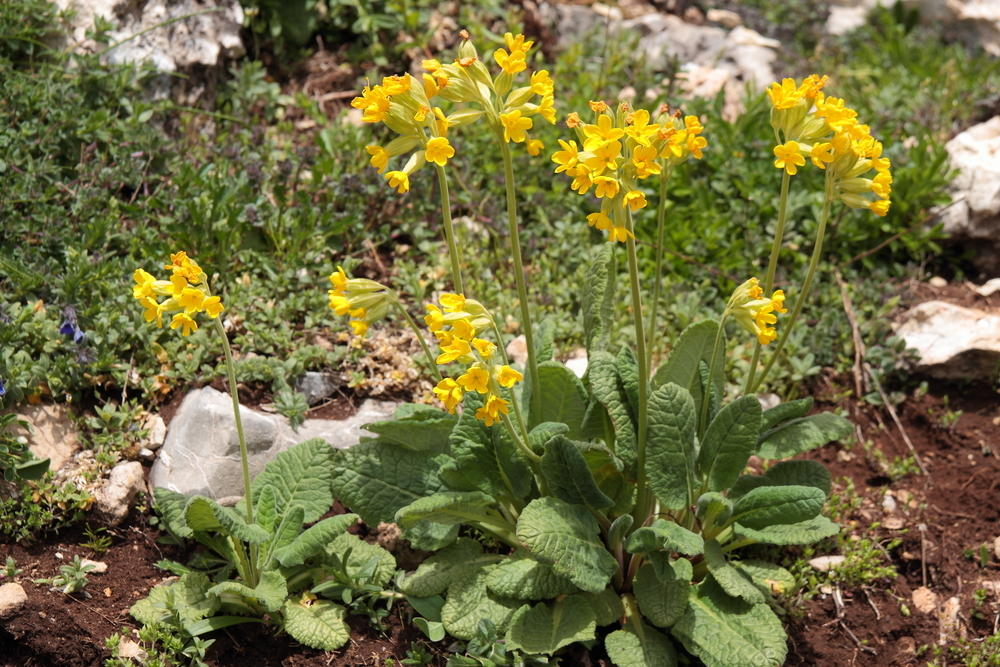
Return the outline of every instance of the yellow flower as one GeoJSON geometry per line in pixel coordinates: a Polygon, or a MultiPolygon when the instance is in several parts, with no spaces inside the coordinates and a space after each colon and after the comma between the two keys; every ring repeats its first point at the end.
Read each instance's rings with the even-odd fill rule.
{"type": "Polygon", "coordinates": [[[202,309],[209,317],[214,319],[218,317],[224,309],[224,307],[219,296],[209,296],[202,302],[202,309]]]}
{"type": "Polygon", "coordinates": [[[597,124],[585,125],[583,131],[586,138],[585,145],[585,150],[591,150],[591,146],[596,146],[609,141],[614,141],[624,136],[624,129],[614,127],[613,121],[610,115],[605,114],[601,114],[598,118],[597,124]]]}
{"type": "Polygon", "coordinates": [[[556,120],[556,111],[554,105],[554,96],[550,94],[542,97],[535,111],[538,115],[542,116],[545,120],[551,124],[555,124],[556,120]]]}
{"type": "Polygon", "coordinates": [[[170,255],[171,263],[163,267],[172,271],[173,276],[180,276],[184,278],[189,282],[196,285],[202,282],[205,278],[205,274],[196,262],[188,257],[186,251],[181,251],[170,255]]]}
{"type": "Polygon", "coordinates": [[[617,195],[620,186],[618,180],[612,177],[600,176],[593,179],[595,187],[595,195],[599,198],[611,198],[617,195]]]}
{"type": "Polygon", "coordinates": [[[456,407],[461,401],[464,395],[462,389],[454,379],[450,378],[444,378],[434,387],[433,392],[444,405],[445,409],[450,413],[454,413],[456,407]]]}
{"type": "Polygon", "coordinates": [[[377,169],[379,174],[383,173],[387,167],[389,156],[388,152],[383,148],[377,145],[366,145],[366,151],[371,155],[370,164],[377,169]]]}
{"type": "Polygon", "coordinates": [[[392,96],[399,95],[409,91],[411,84],[411,78],[407,75],[396,75],[384,77],[381,86],[387,96],[392,96]]]}
{"type": "Polygon", "coordinates": [[[822,142],[813,145],[810,151],[810,159],[815,166],[821,169],[825,169],[827,164],[831,163],[834,159],[833,146],[830,142],[822,142]]]}
{"type": "Polygon", "coordinates": [[[384,119],[389,110],[390,102],[389,97],[381,86],[377,86],[373,88],[365,86],[360,97],[354,98],[351,103],[352,107],[364,110],[362,120],[369,123],[380,122],[384,119]]]}
{"type": "Polygon", "coordinates": [[[661,174],[661,169],[660,165],[656,160],[658,152],[655,146],[637,146],[632,153],[632,161],[636,171],[636,177],[641,179],[652,175],[661,174]]]}
{"type": "Polygon", "coordinates": [[[137,299],[141,299],[145,297],[154,297],[156,293],[154,290],[155,279],[152,275],[140,268],[134,272],[133,277],[136,284],[133,287],[133,297],[137,299]]]}
{"type": "Polygon", "coordinates": [[[634,234],[624,226],[612,226],[609,231],[608,242],[625,242],[629,239],[635,239],[634,234]]]}
{"type": "Polygon", "coordinates": [[[794,141],[790,141],[774,147],[773,151],[776,158],[773,165],[777,168],[783,169],[790,175],[795,175],[797,172],[797,166],[803,166],[805,163],[805,158],[801,155],[799,144],[794,141]]]}
{"type": "Polygon", "coordinates": [[[566,120],[566,126],[572,129],[584,125],[578,113],[576,112],[572,112],[567,115],[566,120]]]}
{"type": "Polygon", "coordinates": [[[592,100],[588,102],[588,104],[592,111],[596,113],[604,113],[608,111],[608,105],[604,101],[600,100],[596,101],[592,100]]]}
{"type": "Polygon", "coordinates": [[[626,193],[623,198],[625,205],[634,211],[644,208],[647,204],[645,196],[643,192],[637,190],[633,190],[626,193]]]}
{"type": "Polygon", "coordinates": [[[796,84],[794,80],[790,78],[784,78],[781,83],[772,83],[767,89],[767,94],[774,108],[780,110],[793,108],[799,104],[803,97],[803,93],[796,84]]]}
{"type": "Polygon", "coordinates": [[[507,365],[503,365],[498,369],[496,378],[498,383],[503,387],[507,388],[511,388],[517,383],[523,381],[523,376],[521,373],[507,365]]]}
{"type": "Polygon", "coordinates": [[[439,300],[446,312],[458,312],[463,311],[465,307],[466,299],[463,294],[449,293],[443,293],[439,300]]]}
{"type": "Polygon", "coordinates": [[[385,177],[391,187],[395,188],[399,194],[408,192],[410,187],[408,174],[402,171],[391,171],[385,174],[385,177]]]}
{"type": "Polygon", "coordinates": [[[496,345],[488,340],[480,338],[474,338],[472,341],[472,345],[484,360],[492,357],[496,350],[496,345]]]}
{"type": "Polygon", "coordinates": [[[660,128],[658,124],[654,123],[650,124],[650,115],[648,111],[644,109],[639,109],[629,115],[630,125],[624,129],[624,133],[642,147],[649,147],[651,144],[652,136],[658,133],[660,128]]]}
{"type": "Polygon", "coordinates": [[[163,311],[159,303],[153,298],[147,296],[143,296],[139,298],[140,303],[145,310],[143,314],[145,321],[150,322],[156,321],[157,326],[162,327],[162,315],[163,311]]]}
{"type": "Polygon", "coordinates": [[[543,141],[536,139],[531,139],[526,142],[526,150],[530,156],[538,156],[541,152],[544,147],[543,141]]]}
{"type": "Polygon", "coordinates": [[[450,144],[447,138],[441,137],[434,137],[427,142],[425,153],[425,158],[428,162],[432,162],[442,167],[446,165],[448,159],[455,155],[455,150],[450,144]]]}
{"type": "Polygon", "coordinates": [[[541,96],[552,95],[554,92],[554,84],[547,70],[538,70],[531,75],[530,84],[532,91],[537,95],[541,96]]]}
{"type": "Polygon", "coordinates": [[[615,170],[618,168],[617,159],[620,155],[622,146],[621,142],[613,140],[598,145],[594,145],[589,149],[590,157],[585,158],[584,163],[594,176],[600,175],[606,170],[615,170]]]}
{"type": "Polygon", "coordinates": [[[505,73],[513,75],[525,70],[527,66],[526,61],[526,54],[518,51],[510,53],[500,47],[494,51],[494,58],[497,63],[505,73]]]}
{"type": "Polygon", "coordinates": [[[201,306],[205,299],[205,295],[201,290],[196,288],[186,287],[181,292],[178,298],[178,302],[188,315],[194,314],[201,310],[201,306]]]}
{"type": "Polygon", "coordinates": [[[887,199],[873,200],[869,205],[869,209],[874,213],[880,217],[884,217],[888,212],[891,202],[887,199]]]}
{"type": "Polygon", "coordinates": [[[369,324],[366,321],[353,319],[348,322],[355,336],[364,336],[369,328],[369,324]]]}
{"type": "Polygon", "coordinates": [[[506,142],[511,142],[520,143],[526,141],[526,130],[532,129],[533,123],[532,118],[523,117],[520,110],[515,110],[499,116],[504,127],[504,138],[506,142]]]}
{"type": "Polygon", "coordinates": [[[198,325],[196,321],[184,313],[176,313],[171,320],[170,328],[173,329],[181,328],[182,334],[183,336],[187,336],[198,329],[198,325]]]}
{"type": "Polygon", "coordinates": [[[707,140],[703,137],[694,135],[689,133],[687,136],[686,149],[695,159],[702,159],[703,156],[702,149],[707,146],[707,140]]]}
{"type": "Polygon", "coordinates": [[[609,216],[602,212],[596,212],[587,215],[588,225],[596,228],[601,231],[607,231],[613,226],[613,222],[609,216]]]}
{"type": "Polygon", "coordinates": [[[561,139],[557,141],[564,150],[555,152],[552,156],[552,161],[558,165],[554,171],[557,173],[565,172],[577,165],[578,161],[579,152],[575,141],[566,142],[561,139]]]}
{"type": "Polygon", "coordinates": [[[448,344],[441,344],[442,353],[436,358],[437,365],[442,365],[471,356],[472,349],[468,341],[453,336],[448,344]]]}
{"type": "Polygon", "coordinates": [[[348,282],[348,278],[344,269],[339,265],[334,272],[330,274],[329,279],[335,292],[342,293],[346,290],[348,282]]]}
{"type": "Polygon", "coordinates": [[[777,336],[776,331],[772,326],[778,321],[775,312],[783,313],[787,312],[784,306],[785,296],[783,290],[776,290],[770,299],[764,297],[757,278],[750,278],[742,284],[735,290],[726,307],[726,313],[730,315],[746,330],[756,336],[759,343],[765,345],[775,340],[777,336]]]}
{"type": "Polygon", "coordinates": [[[491,426],[499,421],[499,416],[508,414],[509,410],[509,405],[507,401],[495,395],[491,395],[487,400],[485,405],[476,410],[475,416],[483,422],[487,426],[491,426]]]}
{"type": "Polygon", "coordinates": [[[425,323],[432,332],[436,332],[442,330],[445,324],[444,315],[440,309],[435,304],[426,304],[427,314],[424,318],[425,323]]]}
{"type": "Polygon", "coordinates": [[[476,329],[466,317],[462,319],[454,320],[451,324],[451,328],[450,332],[454,338],[461,340],[468,343],[472,341],[476,333],[476,329]]]}
{"type": "Polygon", "coordinates": [[[456,379],[466,392],[474,391],[484,394],[489,392],[489,373],[483,368],[477,365],[470,368],[456,379]]]}

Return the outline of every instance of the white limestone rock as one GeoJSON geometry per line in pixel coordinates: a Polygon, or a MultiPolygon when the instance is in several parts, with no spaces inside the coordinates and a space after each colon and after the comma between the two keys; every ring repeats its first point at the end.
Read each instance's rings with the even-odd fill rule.
{"type": "Polygon", "coordinates": [[[1000,358],[1000,314],[964,307],[941,301],[928,301],[911,309],[904,314],[895,331],[919,356],[919,368],[929,375],[940,379],[959,380],[991,380],[996,377],[1000,358]]]}
{"type": "Polygon", "coordinates": [[[31,426],[27,438],[30,450],[37,459],[50,459],[50,470],[57,471],[73,458],[74,454],[80,450],[79,434],[71,418],[70,410],[64,405],[60,404],[47,405],[42,404],[24,406],[18,409],[18,415],[31,426]]]}
{"type": "Polygon", "coordinates": [[[17,583],[7,583],[0,586],[0,618],[11,616],[18,612],[27,602],[27,596],[23,587],[17,583]]]}
{"type": "Polygon", "coordinates": [[[114,526],[119,524],[127,517],[131,503],[135,497],[144,487],[144,471],[142,465],[137,461],[125,461],[117,464],[111,471],[108,478],[100,488],[94,494],[94,510],[101,519],[114,526]]]}

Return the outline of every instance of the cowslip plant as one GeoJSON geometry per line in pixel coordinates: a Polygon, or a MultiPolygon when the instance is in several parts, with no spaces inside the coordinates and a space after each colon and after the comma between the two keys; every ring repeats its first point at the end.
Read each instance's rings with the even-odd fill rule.
{"type": "Polygon", "coordinates": [[[170,280],[158,280],[142,269],[136,270],[133,294],[144,307],[144,319],[162,326],[163,315],[172,313],[171,328],[179,328],[185,337],[199,327],[194,317],[202,312],[214,321],[225,352],[243,475],[244,497],[236,507],[226,507],[205,496],[188,497],[161,487],[154,491],[155,504],[167,530],[176,537],[197,541],[215,557],[199,556],[193,568],[170,562],[163,565],[181,575],[178,580],[157,586],[131,609],[132,615],[146,626],[166,625],[191,638],[221,628],[250,621],[271,621],[304,645],[327,650],[339,649],[349,638],[344,606],[364,602],[366,609],[373,610],[372,599],[392,599],[394,594],[383,590],[396,572],[392,554],[347,532],[358,516],[352,513],[320,519],[331,509],[332,447],[322,439],[308,440],[280,453],[255,479],[251,480],[236,388],[235,371],[227,336],[218,316],[224,308],[219,297],[210,294],[206,275],[194,260],[182,252],[171,255],[170,280]]]}
{"type": "MultiPolygon", "coordinates": [[[[578,194],[594,193],[600,205],[587,221],[607,234],[609,243],[594,251],[583,288],[583,317],[589,364],[582,379],[554,359],[551,335],[527,336],[529,355],[523,379],[503,356],[504,341],[492,314],[454,279],[454,290],[428,306],[426,322],[440,348],[435,364],[461,366],[441,379],[435,391],[445,410],[422,405],[401,406],[392,420],[370,426],[377,436],[337,455],[333,491],[366,522],[396,521],[414,547],[436,552],[399,583],[427,628],[439,626],[453,637],[485,646],[502,638],[503,652],[534,659],[603,637],[604,650],[616,665],[675,665],[681,649],[710,665],[780,665],[786,657],[786,637],[770,600],[794,579],[779,565],[745,556],[747,546],[809,544],[838,533],[838,526],[821,514],[830,489],[830,475],[820,463],[790,457],[850,435],[850,423],[833,413],[812,414],[812,398],[785,403],[765,411],[754,393],[799,317],[814,277],[831,206],[838,202],[885,214],[891,179],[879,145],[843,101],[822,95],[825,78],[810,76],[800,84],[788,79],[771,87],[776,167],[782,170],[778,228],[765,279],[750,278],[734,290],[719,319],[695,322],[672,341],[665,362],[652,369],[654,328],[646,329],[634,216],[641,214],[650,196],[642,181],[656,176],[659,194],[657,236],[662,246],[667,178],[678,161],[698,157],[707,146],[700,119],[661,108],[655,112],[592,101],[590,122],[571,112],[565,122],[575,134],[552,158],[578,194]],[[826,173],[826,199],[808,272],[801,284],[774,289],[790,181],[807,156],[826,173]],[[731,322],[756,339],[755,374],[762,348],[777,341],[778,351],[738,396],[725,396],[726,326],[731,322]],[[624,249],[632,325],[629,336],[614,330],[619,252],[624,249]],[[751,455],[768,464],[762,475],[746,471],[751,455]],[[789,296],[795,300],[788,322],[779,322],[789,296]]],[[[508,142],[524,140],[522,118],[498,113],[510,54],[501,48],[493,57],[505,72],[492,79],[467,41],[453,64],[432,67],[423,93],[433,109],[437,99],[462,104],[475,97],[488,111],[480,118],[469,118],[465,128],[499,132],[489,107],[503,125],[501,157],[509,164],[508,142]]],[[[422,111],[389,95],[378,109],[389,118],[404,118],[422,111]]],[[[506,180],[511,225],[516,228],[516,192],[511,171],[506,180]]],[[[509,234],[516,279],[522,267],[516,233],[509,234]]],[[[523,283],[517,282],[525,334],[530,325],[523,283]]],[[[527,43],[521,37],[507,36],[507,45],[527,43]]]]}

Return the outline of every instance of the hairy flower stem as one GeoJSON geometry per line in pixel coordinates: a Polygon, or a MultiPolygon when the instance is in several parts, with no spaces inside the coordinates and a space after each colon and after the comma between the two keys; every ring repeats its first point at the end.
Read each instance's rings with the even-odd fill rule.
{"type": "Polygon", "coordinates": [[[699,439],[703,436],[707,426],[712,391],[714,387],[713,379],[716,371],[717,359],[724,336],[724,327],[728,311],[726,311],[720,320],[717,332],[712,347],[708,376],[708,384],[703,395],[702,400],[699,419],[697,425],[699,439]]]}
{"type": "Polygon", "coordinates": [[[647,487],[645,471],[645,455],[648,421],[649,370],[643,319],[636,246],[634,236],[634,225],[630,212],[619,205],[614,212],[620,225],[623,218],[627,228],[633,235],[626,242],[631,293],[631,297],[636,343],[636,358],[638,370],[638,424],[636,470],[638,492],[633,517],[635,526],[642,526],[650,510],[651,498],[647,487]]]}
{"type": "Polygon", "coordinates": [[[816,273],[822,252],[827,224],[833,196],[833,183],[832,172],[827,173],[824,203],[819,222],[813,251],[802,286],[791,315],[786,325],[782,327],[775,349],[755,382],[749,390],[754,393],[765,379],[781,353],[796,323],[809,296],[813,280],[816,273]]]}
{"type": "Polygon", "coordinates": [[[548,489],[541,468],[541,457],[532,450],[528,442],[517,430],[508,415],[502,415],[501,417],[509,435],[528,462],[532,470],[535,481],[541,495],[548,495],[548,489]]]}
{"type": "MultiPolygon", "coordinates": [[[[649,314],[649,320],[647,337],[650,351],[655,350],[658,330],[657,321],[658,307],[661,291],[663,256],[667,202],[667,183],[671,176],[673,167],[668,165],[660,178],[659,196],[657,212],[657,227],[655,247],[655,264],[653,289],[649,314]]],[[[652,354],[650,354],[650,365],[649,372],[651,372],[652,354]]]]}
{"type": "Polygon", "coordinates": [[[521,252],[517,219],[517,210],[514,179],[512,160],[509,145],[503,138],[502,134],[498,134],[498,140],[500,144],[504,168],[506,191],[507,214],[512,256],[515,267],[515,278],[518,295],[522,325],[526,341],[528,364],[528,373],[532,389],[531,396],[531,418],[537,420],[541,413],[541,395],[539,389],[539,375],[526,286],[526,280],[521,252]]]}
{"type": "Polygon", "coordinates": [[[464,287],[451,211],[451,206],[449,190],[445,168],[437,165],[437,170],[445,237],[449,252],[453,287],[456,292],[464,295],[464,287]]]}
{"type": "MultiPolygon", "coordinates": [[[[247,523],[254,523],[253,505],[246,439],[241,418],[234,362],[228,338],[221,320],[214,317],[215,328],[221,340],[226,364],[229,389],[233,406],[234,419],[239,443],[247,523]]],[[[250,557],[246,559],[247,579],[251,586],[256,586],[257,582],[256,563],[256,546],[250,545],[250,557]]],[[[241,550],[243,542],[239,542],[241,550]]]]}
{"type": "MultiPolygon", "coordinates": [[[[765,296],[770,294],[773,288],[777,263],[781,247],[787,219],[787,205],[790,179],[790,175],[784,170],[782,178],[779,200],[778,219],[771,250],[763,288],[765,296]]],[[[755,390],[759,383],[754,383],[757,366],[759,362],[761,351],[761,345],[758,340],[755,344],[753,354],[743,392],[744,395],[751,392],[751,387],[755,390]]]]}
{"type": "Polygon", "coordinates": [[[420,329],[400,301],[394,294],[393,303],[403,317],[414,333],[429,364],[433,370],[437,380],[442,381],[442,376],[436,362],[435,358],[428,347],[420,329]]]}

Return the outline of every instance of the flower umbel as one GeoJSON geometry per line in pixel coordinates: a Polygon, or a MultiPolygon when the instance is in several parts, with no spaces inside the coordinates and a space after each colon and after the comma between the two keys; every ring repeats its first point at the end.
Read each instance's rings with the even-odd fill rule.
{"type": "Polygon", "coordinates": [[[329,306],[338,316],[349,315],[349,325],[356,336],[363,336],[371,323],[383,318],[387,313],[392,303],[393,295],[389,289],[376,281],[360,278],[349,278],[343,268],[339,266],[329,277],[332,287],[328,290],[329,306]]]}
{"type": "Polygon", "coordinates": [[[775,340],[777,335],[774,325],[778,322],[775,313],[785,313],[784,301],[785,297],[783,290],[776,290],[770,298],[765,298],[757,277],[752,277],[736,288],[727,305],[724,317],[731,316],[746,330],[756,336],[761,345],[766,345],[775,340]]]}
{"type": "Polygon", "coordinates": [[[196,262],[181,251],[171,255],[170,262],[164,268],[171,270],[170,280],[158,280],[151,274],[140,268],[133,273],[134,284],[132,292],[144,310],[143,315],[146,322],[155,322],[158,327],[163,327],[163,315],[173,313],[169,326],[173,329],[181,329],[182,335],[187,336],[199,328],[195,316],[202,312],[213,319],[218,317],[224,309],[220,297],[211,295],[208,288],[206,274],[196,262]]]}

